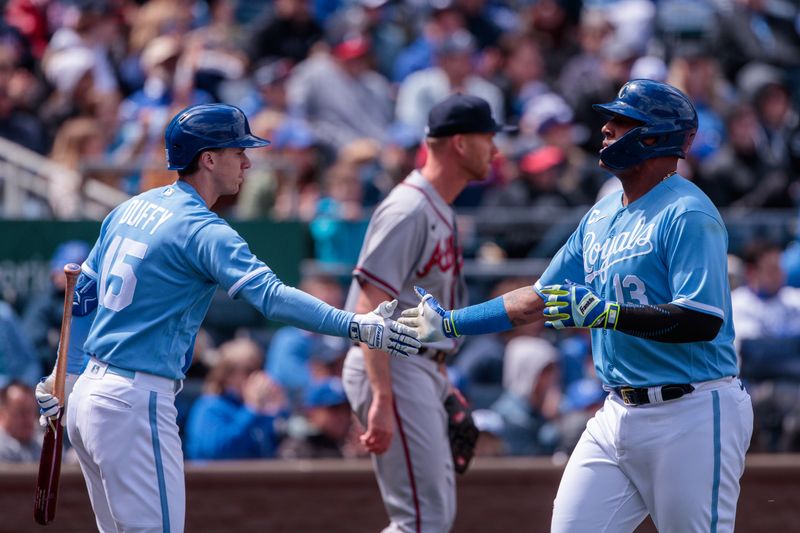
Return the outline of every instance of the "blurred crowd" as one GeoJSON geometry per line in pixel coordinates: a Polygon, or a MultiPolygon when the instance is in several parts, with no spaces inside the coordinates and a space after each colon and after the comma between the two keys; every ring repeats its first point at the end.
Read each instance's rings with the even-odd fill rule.
{"type": "MultiPolygon", "coordinates": [[[[788,0],[238,0],[5,0],[0,40],[0,135],[47,156],[86,179],[98,179],[132,194],[175,179],[165,168],[163,133],[167,120],[186,105],[220,100],[243,108],[256,134],[274,141],[270,149],[253,153],[253,167],[241,193],[216,207],[227,217],[297,219],[311,222],[320,260],[351,262],[365,214],[401,179],[426,157],[421,146],[428,109],[454,90],[477,95],[489,101],[498,121],[520,125],[519,134],[498,138],[501,154],[487,182],[468,188],[455,205],[483,209],[489,222],[498,208],[536,208],[540,212],[590,204],[616,183],[596,166],[602,118],[591,110],[591,103],[611,100],[622,83],[637,77],[664,80],[684,90],[698,106],[701,128],[680,173],[696,181],[720,207],[795,207],[800,163],[800,46],[798,6],[788,0]]],[[[80,218],[75,199],[81,185],[71,172],[52,176],[51,215],[80,218]]],[[[537,243],[514,235],[500,245],[506,256],[525,257],[537,243]]]]}
{"type": "MultiPolygon", "coordinates": [[[[240,106],[248,116],[255,134],[272,140],[271,148],[249,154],[254,163],[238,196],[221,200],[214,208],[229,219],[293,219],[308,222],[320,262],[354,264],[370,210],[425,157],[423,138],[428,109],[455,90],[486,98],[497,121],[519,125],[519,134],[497,137],[500,153],[486,182],[468,187],[455,206],[474,209],[476,224],[503,223],[502,212],[537,214],[549,226],[565,209],[584,208],[619,185],[596,165],[602,121],[590,104],[612,100],[623,83],[637,77],[666,81],[687,92],[698,108],[700,129],[680,173],[696,182],[720,208],[795,208],[800,197],[800,9],[787,0],[0,0],[0,136],[48,157],[85,179],[97,179],[132,194],[176,179],[166,170],[163,129],[175,112],[190,104],[218,101],[240,106]]],[[[212,312],[196,343],[194,363],[176,402],[188,460],[270,457],[349,457],[362,455],[339,377],[347,344],[292,328],[241,328],[226,337],[214,331],[212,312]]],[[[589,338],[525,328],[507,334],[472,338],[448,364],[451,379],[472,402],[482,435],[480,455],[554,455],[569,454],[588,419],[606,395],[593,373],[589,338]]],[[[800,451],[800,288],[800,244],[754,240],[729,258],[738,351],[757,410],[753,451],[800,451]]],[[[62,264],[85,258],[89,244],[71,241],[60,246],[53,258],[52,288],[13,307],[0,301],[0,461],[25,461],[39,456],[32,386],[54,363],[63,294],[62,264]]],[[[489,247],[465,244],[465,253],[514,258],[536,256],[541,232],[497,231],[489,247]]],[[[67,173],[53,176],[49,217],[79,218],[74,197],[83,185],[67,173]]],[[[315,275],[302,280],[301,288],[333,305],[343,305],[343,280],[315,275]]],[[[492,288],[496,295],[533,280],[514,278],[492,288]]]]}

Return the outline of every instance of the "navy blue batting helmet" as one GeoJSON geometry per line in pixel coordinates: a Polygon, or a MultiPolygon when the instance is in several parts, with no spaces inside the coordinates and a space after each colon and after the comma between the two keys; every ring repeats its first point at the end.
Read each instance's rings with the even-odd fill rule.
{"type": "Polygon", "coordinates": [[[165,136],[168,170],[181,170],[186,168],[198,153],[204,150],[215,148],[250,148],[267,146],[271,141],[252,135],[246,116],[238,107],[225,104],[201,104],[187,107],[176,115],[167,126],[165,136]]]}
{"type": "Polygon", "coordinates": [[[698,120],[696,110],[687,96],[677,89],[665,83],[651,80],[638,79],[627,82],[620,90],[616,99],[610,103],[593,105],[593,109],[608,117],[623,116],[642,123],[627,132],[620,138],[600,152],[600,159],[611,170],[621,170],[635,166],[650,158],[665,156],[676,156],[684,159],[692,135],[698,129],[698,120]],[[652,145],[644,143],[644,139],[653,139],[652,145]]]}

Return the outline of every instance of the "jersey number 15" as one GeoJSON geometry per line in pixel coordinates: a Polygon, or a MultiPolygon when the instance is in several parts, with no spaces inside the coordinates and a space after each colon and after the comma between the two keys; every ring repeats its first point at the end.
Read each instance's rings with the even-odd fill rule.
{"type": "Polygon", "coordinates": [[[112,241],[103,259],[99,293],[103,306],[114,311],[119,311],[131,304],[137,283],[137,279],[132,264],[125,261],[128,256],[140,259],[144,258],[148,245],[128,238],[116,236],[112,241]]]}

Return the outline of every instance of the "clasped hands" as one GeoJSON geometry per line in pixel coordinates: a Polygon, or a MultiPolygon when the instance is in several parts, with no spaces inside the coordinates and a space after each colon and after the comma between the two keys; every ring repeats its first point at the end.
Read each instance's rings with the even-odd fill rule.
{"type": "MultiPolygon", "coordinates": [[[[604,300],[590,287],[567,281],[563,284],[545,286],[537,291],[544,303],[545,326],[552,329],[577,328],[600,328],[615,329],[619,315],[619,303],[604,300]]],[[[424,343],[435,342],[459,336],[456,324],[453,317],[453,310],[444,309],[436,298],[421,287],[415,287],[415,291],[421,300],[417,307],[404,310],[397,322],[413,330],[419,341],[424,343]]]]}

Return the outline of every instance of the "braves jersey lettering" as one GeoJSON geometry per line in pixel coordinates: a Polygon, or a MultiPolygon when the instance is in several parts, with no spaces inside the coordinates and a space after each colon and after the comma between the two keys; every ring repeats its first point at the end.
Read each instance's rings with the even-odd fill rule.
{"type": "Polygon", "coordinates": [[[447,272],[454,268],[460,266],[460,250],[457,250],[454,236],[452,234],[450,237],[437,241],[434,250],[426,264],[422,268],[415,273],[420,278],[426,277],[434,266],[437,266],[441,272],[447,272]]]}
{"type": "MultiPolygon", "coordinates": [[[[607,281],[607,274],[609,267],[617,263],[642,255],[648,254],[653,251],[653,244],[651,240],[655,227],[654,223],[646,224],[644,218],[639,218],[631,230],[622,232],[615,236],[610,236],[601,244],[595,232],[588,232],[584,240],[584,259],[585,281],[590,284],[598,274],[603,282],[607,281]]],[[[601,220],[596,218],[595,221],[601,220]]]]}

